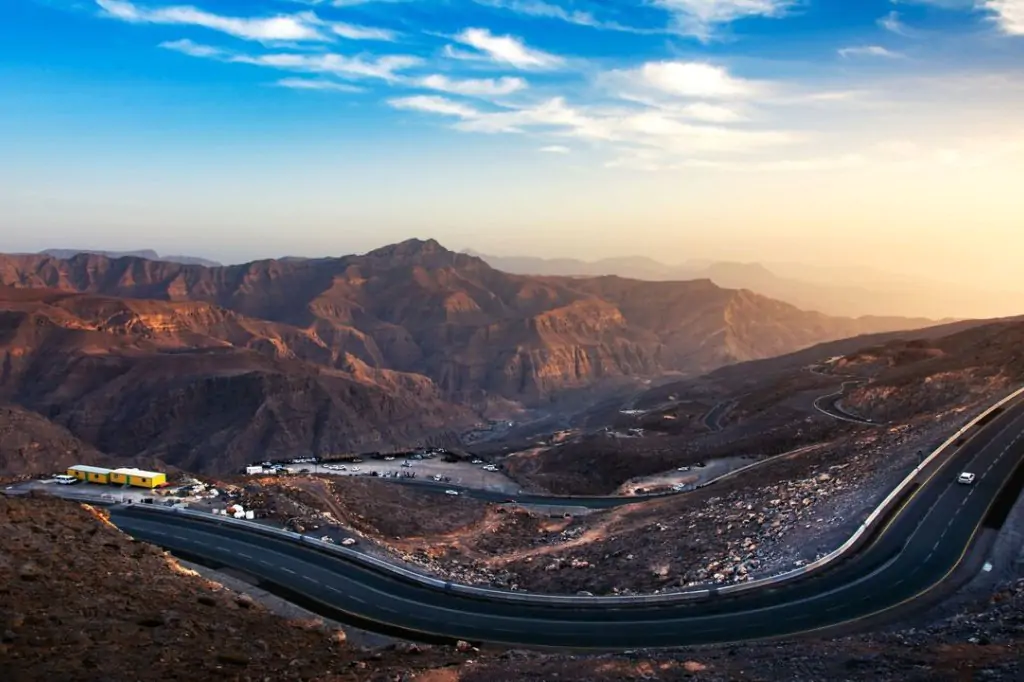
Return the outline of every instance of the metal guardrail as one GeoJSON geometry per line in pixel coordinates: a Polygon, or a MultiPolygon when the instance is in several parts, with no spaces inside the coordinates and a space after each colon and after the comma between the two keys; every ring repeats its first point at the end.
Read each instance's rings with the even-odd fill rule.
{"type": "Polygon", "coordinates": [[[339,546],[297,533],[274,528],[249,521],[181,508],[172,508],[153,505],[131,504],[134,509],[182,515],[202,522],[236,526],[266,535],[289,539],[309,546],[314,549],[337,555],[351,562],[399,577],[427,587],[476,598],[548,605],[599,606],[621,606],[633,604],[668,604],[704,599],[714,595],[728,595],[750,591],[789,581],[819,570],[857,548],[868,539],[867,534],[875,523],[897,503],[922,471],[938,458],[946,449],[987,416],[1024,393],[1023,386],[992,405],[947,439],[906,476],[873,511],[844,544],[832,552],[804,566],[774,576],[721,587],[704,588],[657,594],[629,596],[596,597],[573,595],[548,595],[478,587],[455,583],[428,576],[348,548],[339,546]]]}

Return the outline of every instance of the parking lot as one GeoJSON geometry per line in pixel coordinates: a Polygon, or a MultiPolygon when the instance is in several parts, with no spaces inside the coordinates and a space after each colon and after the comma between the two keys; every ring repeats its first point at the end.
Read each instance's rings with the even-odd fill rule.
{"type": "Polygon", "coordinates": [[[139,503],[146,497],[156,497],[152,492],[144,489],[113,485],[105,485],[80,482],[70,485],[60,485],[53,479],[39,479],[15,484],[6,487],[10,490],[27,492],[33,490],[44,491],[51,494],[71,499],[80,498],[91,498],[109,495],[114,501],[139,503]]]}
{"type": "Polygon", "coordinates": [[[486,471],[479,465],[463,462],[448,463],[440,459],[405,460],[397,458],[392,461],[366,459],[360,463],[344,463],[333,466],[344,466],[345,470],[333,469],[317,464],[296,464],[285,467],[292,473],[308,472],[341,476],[371,475],[375,472],[380,476],[386,475],[398,477],[414,473],[417,481],[432,481],[434,476],[440,476],[442,480],[437,482],[492,491],[514,493],[522,487],[499,471],[486,471]],[[402,466],[405,461],[410,462],[408,467],[402,466]]]}

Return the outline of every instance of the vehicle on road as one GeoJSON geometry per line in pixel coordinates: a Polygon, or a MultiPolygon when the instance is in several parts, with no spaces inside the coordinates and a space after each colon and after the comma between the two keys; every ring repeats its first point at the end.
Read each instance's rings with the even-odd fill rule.
{"type": "Polygon", "coordinates": [[[354,538],[349,537],[342,540],[341,543],[344,546],[352,546],[357,544],[357,540],[354,538]]]}
{"type": "Polygon", "coordinates": [[[958,475],[957,481],[958,483],[968,485],[973,484],[976,477],[974,473],[968,472],[963,472],[958,475]]]}
{"type": "Polygon", "coordinates": [[[454,490],[449,489],[444,491],[446,495],[454,496],[458,496],[459,492],[454,490]]]}

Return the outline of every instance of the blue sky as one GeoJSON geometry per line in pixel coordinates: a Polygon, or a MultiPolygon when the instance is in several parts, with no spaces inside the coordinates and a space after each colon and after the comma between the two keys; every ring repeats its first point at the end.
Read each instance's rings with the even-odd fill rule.
{"type": "Polygon", "coordinates": [[[965,255],[957,236],[964,217],[978,217],[995,239],[1015,228],[1012,203],[1004,190],[1020,179],[1024,93],[1024,0],[321,0],[196,0],[7,0],[0,9],[0,147],[8,150],[0,167],[4,251],[70,245],[111,248],[145,246],[234,260],[285,253],[344,253],[411,236],[434,236],[457,249],[598,257],[629,251],[678,261],[690,257],[768,259],[838,230],[863,229],[866,242],[841,254],[815,246],[807,257],[865,263],[895,234],[902,245],[938,235],[921,268],[965,255]]]}

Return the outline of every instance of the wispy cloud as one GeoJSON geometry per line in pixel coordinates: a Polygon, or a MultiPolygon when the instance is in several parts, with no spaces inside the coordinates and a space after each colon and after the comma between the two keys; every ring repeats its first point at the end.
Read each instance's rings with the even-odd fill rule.
{"type": "Polygon", "coordinates": [[[518,38],[510,35],[496,35],[483,28],[468,28],[453,37],[455,41],[475,49],[476,53],[452,49],[446,51],[447,56],[455,58],[485,58],[497,63],[506,64],[522,70],[534,69],[538,70],[555,68],[565,63],[561,57],[526,46],[524,42],[518,38]]]}
{"type": "Polygon", "coordinates": [[[170,6],[154,8],[145,8],[123,0],[95,0],[106,16],[132,23],[197,26],[224,33],[241,39],[263,42],[289,41],[296,42],[328,42],[335,36],[353,40],[394,40],[395,34],[390,30],[322,20],[312,12],[264,17],[229,17],[208,12],[192,6],[170,6]]]}
{"type": "Polygon", "coordinates": [[[898,35],[909,36],[909,32],[907,28],[903,23],[900,18],[899,12],[894,10],[877,20],[877,24],[886,30],[898,35]]]}
{"type": "Polygon", "coordinates": [[[387,81],[399,80],[398,72],[420,65],[423,60],[415,56],[403,55],[387,55],[372,57],[353,57],[330,53],[303,54],[279,52],[256,55],[232,52],[210,46],[197,44],[189,40],[161,42],[160,47],[195,57],[210,58],[232,63],[247,64],[305,73],[329,75],[348,78],[372,78],[387,81]]]}
{"type": "Polygon", "coordinates": [[[507,95],[523,90],[527,87],[527,83],[524,79],[516,77],[509,77],[478,79],[453,79],[441,74],[432,74],[416,80],[414,84],[428,89],[471,97],[493,97],[507,95]]]}
{"type": "Polygon", "coordinates": [[[543,153],[564,154],[568,154],[571,152],[570,148],[562,145],[548,145],[550,146],[541,147],[538,151],[543,153]]]}
{"type": "Polygon", "coordinates": [[[616,31],[640,34],[649,34],[668,33],[663,29],[656,29],[636,27],[622,24],[618,22],[600,19],[590,12],[576,9],[568,9],[562,6],[541,0],[473,0],[478,4],[492,8],[506,10],[520,15],[544,19],[552,19],[579,26],[583,26],[600,30],[616,31]]]}
{"type": "Polygon", "coordinates": [[[903,56],[899,53],[880,46],[874,45],[867,45],[865,46],[857,46],[841,48],[837,50],[838,54],[844,58],[856,57],[861,56],[891,58],[897,58],[903,56]]]}
{"type": "Polygon", "coordinates": [[[311,79],[293,78],[285,78],[274,82],[278,86],[293,89],[327,91],[351,93],[360,93],[365,91],[364,88],[349,84],[332,81],[311,79]]]}
{"type": "Polygon", "coordinates": [[[414,97],[389,100],[393,107],[449,116],[458,119],[453,125],[458,130],[483,133],[513,133],[536,132],[608,143],[620,148],[643,147],[664,155],[686,154],[696,152],[741,153],[774,146],[791,144],[799,140],[800,136],[786,131],[764,130],[744,130],[712,125],[696,125],[668,112],[645,109],[571,105],[559,96],[533,105],[486,111],[440,97],[414,97]]]}
{"type": "Polygon", "coordinates": [[[464,119],[471,119],[479,115],[477,110],[472,107],[438,96],[418,95],[413,96],[393,98],[388,100],[388,104],[396,109],[417,111],[458,117],[464,119]]]}
{"type": "Polygon", "coordinates": [[[797,0],[652,0],[653,4],[672,14],[674,27],[681,33],[695,37],[701,40],[709,40],[717,27],[742,19],[755,17],[774,18],[784,16],[789,9],[797,4],[797,0]]]}

